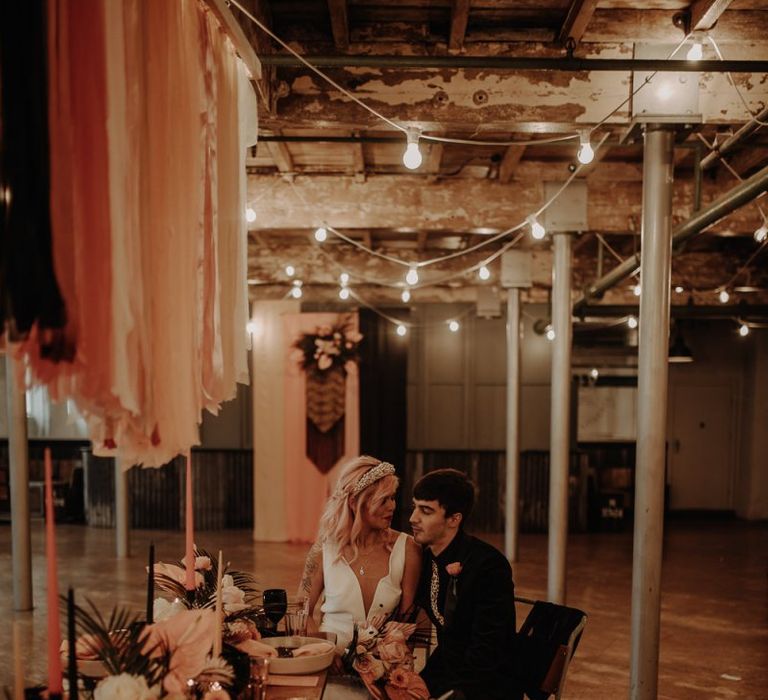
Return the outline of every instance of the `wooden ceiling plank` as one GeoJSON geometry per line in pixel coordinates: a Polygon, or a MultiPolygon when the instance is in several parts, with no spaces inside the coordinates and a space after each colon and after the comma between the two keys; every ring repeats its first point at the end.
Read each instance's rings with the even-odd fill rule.
{"type": "Polygon", "coordinates": [[[693,31],[705,31],[712,28],[726,9],[731,4],[732,0],[697,0],[689,7],[690,19],[690,29],[693,31]]]}
{"type": "Polygon", "coordinates": [[[349,45],[349,29],[347,0],[328,0],[328,8],[330,16],[331,26],[335,45],[338,50],[346,50],[349,45]]]}
{"type": "Polygon", "coordinates": [[[471,0],[454,0],[451,13],[451,20],[449,42],[449,50],[460,50],[463,46],[467,28],[471,0]]]}
{"type": "Polygon", "coordinates": [[[428,158],[427,156],[426,170],[428,177],[428,182],[435,182],[439,176],[440,172],[444,148],[444,144],[441,142],[432,142],[430,144],[428,158]]]}
{"type": "MultiPolygon", "coordinates": [[[[279,141],[267,141],[266,145],[275,164],[281,174],[294,174],[295,168],[292,156],[286,143],[279,141]]],[[[280,135],[279,132],[275,135],[280,135]]]]}
{"type": "Polygon", "coordinates": [[[506,184],[510,182],[525,150],[525,146],[508,146],[499,167],[498,181],[502,184],[506,184]]]}
{"type": "Polygon", "coordinates": [[[577,45],[581,40],[592,17],[597,7],[598,0],[572,0],[565,19],[558,33],[557,40],[561,45],[565,45],[568,39],[572,39],[577,45]]]}

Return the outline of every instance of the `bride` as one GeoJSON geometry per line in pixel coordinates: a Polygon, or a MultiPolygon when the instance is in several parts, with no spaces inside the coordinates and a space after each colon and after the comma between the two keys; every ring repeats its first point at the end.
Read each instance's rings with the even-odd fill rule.
{"type": "Polygon", "coordinates": [[[410,535],[390,529],[399,481],[392,465],[368,456],[361,456],[348,463],[341,472],[335,492],[329,498],[320,521],[318,539],[308,553],[298,595],[306,601],[310,618],[323,592],[321,631],[335,632],[337,636],[337,649],[341,652],[352,639],[354,624],[396,612],[403,614],[412,610],[421,567],[421,550],[410,535]]]}

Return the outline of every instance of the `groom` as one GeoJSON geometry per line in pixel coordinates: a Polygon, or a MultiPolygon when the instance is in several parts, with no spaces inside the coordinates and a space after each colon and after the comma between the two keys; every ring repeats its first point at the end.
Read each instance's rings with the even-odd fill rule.
{"type": "Polygon", "coordinates": [[[436,627],[438,645],[429,658],[422,674],[433,698],[454,689],[454,700],[514,700],[523,696],[513,676],[515,624],[514,587],[511,568],[503,554],[493,547],[464,532],[463,526],[472,509],[475,491],[473,483],[461,472],[450,468],[429,472],[416,483],[413,494],[413,512],[410,518],[415,541],[424,546],[424,560],[416,600],[436,627]]]}

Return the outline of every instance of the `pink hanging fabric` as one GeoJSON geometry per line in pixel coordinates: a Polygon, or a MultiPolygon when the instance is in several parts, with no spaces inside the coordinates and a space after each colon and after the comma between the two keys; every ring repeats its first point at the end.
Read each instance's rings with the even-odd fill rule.
{"type": "Polygon", "coordinates": [[[235,380],[243,380],[246,335],[231,307],[241,307],[247,293],[243,262],[241,193],[245,174],[241,167],[240,92],[237,57],[214,17],[196,0],[165,1],[49,0],[50,126],[54,265],[69,315],[63,336],[75,351],[71,363],[41,357],[42,339],[33,332],[20,349],[28,355],[35,381],[47,384],[54,398],[72,398],[87,419],[95,453],[118,456],[124,464],[160,466],[198,442],[202,409],[217,410],[220,403],[235,394],[235,380]]]}
{"type": "MultiPolygon", "coordinates": [[[[334,325],[338,320],[338,314],[318,313],[303,313],[283,315],[283,340],[287,355],[285,367],[284,428],[286,536],[290,542],[313,542],[316,537],[319,520],[325,502],[334,487],[340,465],[359,454],[359,382],[357,365],[348,362],[347,369],[345,408],[345,446],[344,455],[328,473],[322,474],[306,455],[306,375],[299,365],[302,354],[291,346],[301,334],[314,332],[320,325],[334,325]]],[[[352,316],[354,327],[357,331],[357,314],[352,316]]]]}

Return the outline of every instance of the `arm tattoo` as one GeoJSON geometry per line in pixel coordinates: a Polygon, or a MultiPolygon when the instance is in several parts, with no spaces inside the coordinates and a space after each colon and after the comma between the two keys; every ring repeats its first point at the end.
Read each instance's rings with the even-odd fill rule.
{"type": "Polygon", "coordinates": [[[300,591],[309,597],[312,587],[312,582],[314,575],[318,569],[321,560],[322,552],[321,547],[318,542],[314,543],[307,556],[300,586],[300,591]]]}

